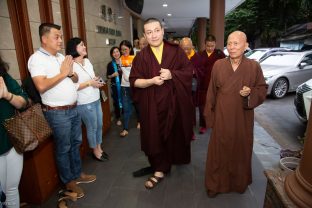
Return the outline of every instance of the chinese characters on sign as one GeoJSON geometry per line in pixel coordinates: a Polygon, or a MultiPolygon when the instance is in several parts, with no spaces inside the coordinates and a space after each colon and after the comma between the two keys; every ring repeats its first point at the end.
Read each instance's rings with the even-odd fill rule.
{"type": "Polygon", "coordinates": [[[116,19],[117,17],[115,13],[114,14],[112,8],[108,7],[105,6],[107,5],[102,5],[101,8],[101,12],[100,14],[101,18],[105,20],[105,21],[114,22],[116,25],[116,19]]]}

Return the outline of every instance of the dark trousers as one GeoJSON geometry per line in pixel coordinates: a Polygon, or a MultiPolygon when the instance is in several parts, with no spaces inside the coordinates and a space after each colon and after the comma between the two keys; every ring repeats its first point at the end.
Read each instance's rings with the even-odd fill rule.
{"type": "Polygon", "coordinates": [[[198,107],[199,109],[199,126],[202,127],[206,128],[206,123],[204,115],[204,110],[205,106],[203,105],[202,105],[198,107]]]}
{"type": "Polygon", "coordinates": [[[115,116],[117,120],[119,120],[121,116],[121,109],[119,105],[118,96],[117,89],[116,85],[111,85],[111,95],[113,99],[114,111],[115,116]]]}
{"type": "Polygon", "coordinates": [[[163,172],[165,173],[170,172],[171,167],[171,163],[170,158],[165,152],[160,153],[155,155],[150,155],[148,156],[148,160],[151,166],[154,171],[163,172]]]}

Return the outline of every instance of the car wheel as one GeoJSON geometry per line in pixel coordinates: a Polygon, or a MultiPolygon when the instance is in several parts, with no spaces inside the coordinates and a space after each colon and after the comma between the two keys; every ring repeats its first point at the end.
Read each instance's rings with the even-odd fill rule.
{"type": "Polygon", "coordinates": [[[272,89],[271,94],[274,98],[281,98],[285,96],[288,91],[289,83],[288,85],[288,80],[285,78],[280,78],[278,79],[277,79],[273,85],[272,89]]]}

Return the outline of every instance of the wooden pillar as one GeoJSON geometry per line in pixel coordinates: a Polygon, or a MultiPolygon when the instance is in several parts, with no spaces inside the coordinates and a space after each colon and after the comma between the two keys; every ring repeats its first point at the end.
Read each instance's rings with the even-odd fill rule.
{"type": "Polygon", "coordinates": [[[51,0],[38,0],[40,15],[41,24],[42,23],[53,23],[53,17],[52,4],[51,0]]]}
{"type": "Polygon", "coordinates": [[[61,15],[62,19],[62,25],[63,37],[63,41],[64,47],[66,46],[66,42],[71,38],[73,37],[72,27],[71,20],[70,5],[70,1],[68,0],[60,0],[61,15]]]}
{"type": "Polygon", "coordinates": [[[290,199],[301,208],[312,208],[312,164],[311,166],[312,158],[312,110],[310,107],[310,112],[308,124],[307,129],[307,133],[304,145],[303,156],[298,167],[295,172],[288,175],[285,180],[285,190],[290,199]]]}
{"type": "Polygon", "coordinates": [[[7,0],[8,7],[9,13],[12,29],[12,33],[14,41],[19,69],[20,75],[21,80],[25,79],[29,73],[27,69],[27,63],[29,58],[33,52],[33,47],[30,28],[27,8],[27,4],[26,0],[7,0]]]}
{"type": "Polygon", "coordinates": [[[224,25],[225,19],[225,0],[210,0],[210,33],[214,35],[216,38],[216,48],[221,49],[223,52],[224,44],[224,33],[225,23],[224,25]]]}
{"type": "Polygon", "coordinates": [[[86,29],[85,22],[84,9],[84,5],[83,0],[76,0],[76,10],[77,16],[78,32],[78,36],[83,40],[86,47],[87,47],[87,42],[86,29]]]}
{"type": "Polygon", "coordinates": [[[198,20],[198,32],[197,36],[198,41],[197,45],[198,43],[198,51],[202,51],[205,50],[205,45],[206,31],[207,19],[205,18],[200,18],[196,19],[198,20]]]}

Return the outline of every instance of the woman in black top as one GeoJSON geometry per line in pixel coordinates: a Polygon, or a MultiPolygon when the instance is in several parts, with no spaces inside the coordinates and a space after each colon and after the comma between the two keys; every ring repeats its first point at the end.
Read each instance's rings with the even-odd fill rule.
{"type": "Polygon", "coordinates": [[[111,81],[111,95],[113,99],[115,118],[116,116],[117,123],[115,123],[119,126],[122,124],[120,120],[122,107],[121,85],[120,87],[122,73],[120,67],[120,51],[118,47],[112,47],[110,50],[110,56],[112,57],[112,61],[108,63],[107,68],[107,76],[111,81]]]}

